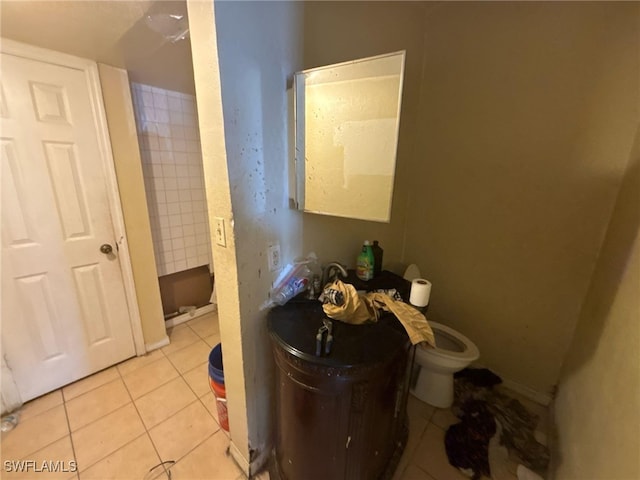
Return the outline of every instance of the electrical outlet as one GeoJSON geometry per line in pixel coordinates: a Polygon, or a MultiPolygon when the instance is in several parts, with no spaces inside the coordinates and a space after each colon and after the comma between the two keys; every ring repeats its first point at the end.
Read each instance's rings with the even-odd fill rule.
{"type": "Polygon", "coordinates": [[[273,272],[281,268],[280,244],[275,244],[268,247],[268,257],[269,271],[273,272]]]}
{"type": "Polygon", "coordinates": [[[215,223],[214,228],[214,232],[215,240],[216,244],[226,248],[226,244],[225,225],[224,218],[220,217],[215,217],[214,219],[215,223]]]}

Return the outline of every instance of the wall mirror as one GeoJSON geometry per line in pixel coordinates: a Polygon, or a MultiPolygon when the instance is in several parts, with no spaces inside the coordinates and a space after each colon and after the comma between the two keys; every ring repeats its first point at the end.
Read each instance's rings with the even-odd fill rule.
{"type": "Polygon", "coordinates": [[[401,51],[297,72],[294,77],[295,167],[295,201],[297,208],[306,212],[389,223],[394,182],[405,56],[405,51],[401,51]]]}

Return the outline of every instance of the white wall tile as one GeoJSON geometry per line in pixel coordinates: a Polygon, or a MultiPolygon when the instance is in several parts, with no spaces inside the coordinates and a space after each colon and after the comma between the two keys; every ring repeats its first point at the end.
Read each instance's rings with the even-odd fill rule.
{"type": "Polygon", "coordinates": [[[181,216],[183,225],[189,225],[194,223],[194,218],[192,213],[183,213],[181,216]]]}
{"type": "Polygon", "coordinates": [[[170,238],[174,239],[175,238],[179,238],[183,236],[184,235],[183,231],[183,227],[174,227],[170,229],[170,238]]]}
{"type": "Polygon", "coordinates": [[[211,253],[204,190],[204,181],[195,96],[135,83],[131,83],[131,89],[138,132],[143,170],[158,273],[164,275],[196,266],[210,264],[211,253]]]}
{"type": "Polygon", "coordinates": [[[190,190],[180,190],[178,191],[179,195],[179,200],[182,201],[190,201],[192,198],[192,194],[190,190]]]}
{"type": "Polygon", "coordinates": [[[173,96],[169,96],[167,100],[168,100],[168,109],[171,110],[178,111],[182,111],[182,108],[181,99],[173,96]]]}
{"type": "Polygon", "coordinates": [[[165,93],[161,93],[156,90],[156,91],[153,92],[153,103],[155,108],[162,109],[168,109],[167,95],[165,93]]]}
{"type": "Polygon", "coordinates": [[[181,218],[181,215],[177,214],[179,215],[169,215],[169,226],[171,227],[175,227],[183,225],[183,218],[181,218]]]}
{"type": "Polygon", "coordinates": [[[153,97],[152,93],[143,91],[142,94],[142,103],[144,107],[152,107],[153,105],[153,97]]]}
{"type": "Polygon", "coordinates": [[[189,177],[179,177],[177,178],[178,182],[178,189],[181,190],[187,190],[191,188],[190,179],[189,177]]]}
{"type": "Polygon", "coordinates": [[[166,202],[169,203],[179,202],[180,200],[179,190],[167,190],[166,193],[166,202]]]}
{"type": "Polygon", "coordinates": [[[185,247],[185,243],[184,238],[180,237],[181,238],[176,238],[172,240],[172,248],[173,250],[182,249],[185,247]]]}
{"type": "Polygon", "coordinates": [[[168,190],[176,190],[178,189],[178,185],[177,178],[173,177],[165,177],[164,181],[165,189],[168,190]]]}
{"type": "Polygon", "coordinates": [[[167,204],[167,214],[170,215],[176,215],[181,213],[180,203],[169,203],[171,204],[167,204]]]}

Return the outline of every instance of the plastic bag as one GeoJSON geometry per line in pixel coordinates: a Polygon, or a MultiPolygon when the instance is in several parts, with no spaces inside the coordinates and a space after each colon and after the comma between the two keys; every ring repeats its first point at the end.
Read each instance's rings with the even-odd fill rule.
{"type": "Polygon", "coordinates": [[[313,272],[317,264],[317,257],[315,253],[311,252],[307,257],[289,264],[284,268],[274,283],[274,285],[270,292],[269,299],[261,305],[261,309],[268,308],[277,305],[284,305],[292,298],[307,289],[313,275],[313,272]]]}

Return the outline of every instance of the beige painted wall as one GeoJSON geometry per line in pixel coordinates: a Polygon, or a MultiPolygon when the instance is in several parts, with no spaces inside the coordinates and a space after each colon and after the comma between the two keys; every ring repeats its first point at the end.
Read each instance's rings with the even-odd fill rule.
{"type": "Polygon", "coordinates": [[[402,50],[407,50],[394,192],[392,201],[391,220],[388,224],[304,213],[303,230],[303,248],[305,252],[315,251],[323,263],[336,260],[354,269],[357,256],[365,239],[379,240],[384,252],[383,268],[402,273],[403,269],[402,255],[408,196],[409,168],[416,138],[415,124],[417,119],[421,84],[424,12],[426,8],[419,2],[304,2],[304,69],[402,50]]]}
{"type": "Polygon", "coordinates": [[[224,361],[233,455],[246,473],[254,473],[270,455],[273,432],[274,388],[274,363],[266,327],[266,311],[260,311],[260,305],[266,300],[275,274],[268,271],[266,252],[271,243],[280,243],[283,261],[290,261],[301,252],[301,214],[288,208],[287,174],[288,138],[286,85],[288,76],[301,67],[300,29],[302,24],[301,2],[215,2],[215,13],[208,2],[189,1],[196,87],[208,204],[211,224],[215,215],[226,220],[227,248],[214,245],[213,253],[224,361]]]}
{"type": "Polygon", "coordinates": [[[558,432],[558,439],[554,470],[556,479],[640,479],[640,329],[638,322],[640,315],[640,129],[636,143],[586,299],[571,347],[563,367],[556,404],[555,420],[558,432]]]}
{"type": "Polygon", "coordinates": [[[638,121],[638,95],[639,47],[637,3],[451,2],[430,10],[426,15],[424,68],[419,123],[420,145],[410,163],[409,206],[404,261],[418,263],[424,276],[433,282],[429,317],[461,331],[477,344],[481,353],[480,362],[507,378],[541,392],[549,392],[558,379],[561,364],[571,339],[613,207],[638,121]]]}
{"type": "Polygon", "coordinates": [[[161,343],[167,338],[162,308],[145,193],[143,175],[127,71],[102,64],[98,64],[99,72],[114,161],[124,218],[131,261],[143,331],[145,345],[150,346],[161,343]]]}
{"type": "Polygon", "coordinates": [[[243,458],[246,470],[249,458],[248,441],[247,401],[245,386],[244,364],[242,352],[242,334],[239,299],[235,239],[225,144],[218,54],[213,3],[188,0],[187,4],[190,18],[190,32],[193,43],[194,77],[196,92],[206,191],[210,224],[214,225],[214,217],[224,218],[226,229],[226,247],[221,247],[212,241],[212,245],[221,336],[223,346],[225,383],[231,439],[234,457],[243,458]]]}

